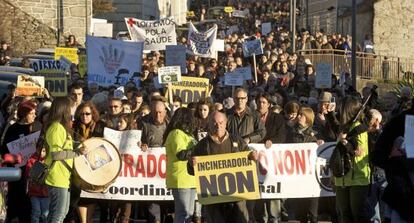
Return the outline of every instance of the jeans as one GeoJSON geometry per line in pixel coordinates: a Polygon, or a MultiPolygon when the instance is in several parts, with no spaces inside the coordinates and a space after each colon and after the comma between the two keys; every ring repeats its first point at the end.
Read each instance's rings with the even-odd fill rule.
{"type": "Polygon", "coordinates": [[[380,208],[380,202],[381,204],[381,208],[383,205],[381,199],[383,192],[384,191],[386,182],[384,181],[379,181],[381,182],[376,182],[372,183],[371,187],[371,191],[367,200],[367,212],[368,216],[367,216],[372,223],[381,223],[380,208]]]}
{"type": "Polygon", "coordinates": [[[249,214],[245,199],[241,201],[235,202],[222,203],[205,205],[203,206],[205,207],[207,214],[207,222],[218,223],[226,223],[231,222],[244,223],[248,223],[249,221],[249,214]]]}
{"type": "Polygon", "coordinates": [[[365,185],[363,186],[344,186],[346,187],[338,186],[336,188],[336,202],[339,213],[339,219],[341,223],[360,223],[358,222],[364,223],[369,222],[366,215],[366,208],[365,204],[368,194],[369,185],[365,185]]]}
{"type": "Polygon", "coordinates": [[[49,204],[50,202],[48,197],[32,197],[30,198],[32,207],[31,218],[31,223],[36,223],[41,222],[45,223],[47,222],[47,218],[49,211],[49,204]]]}
{"type": "Polygon", "coordinates": [[[67,188],[61,188],[50,186],[48,186],[49,195],[50,201],[49,209],[48,222],[53,223],[61,223],[64,221],[65,217],[69,210],[70,202],[70,190],[67,188]]]}
{"type": "Polygon", "coordinates": [[[174,200],[175,210],[174,223],[188,223],[192,222],[192,217],[194,212],[195,198],[196,190],[193,188],[187,188],[183,189],[176,188],[172,189],[172,191],[173,196],[174,200]]]}

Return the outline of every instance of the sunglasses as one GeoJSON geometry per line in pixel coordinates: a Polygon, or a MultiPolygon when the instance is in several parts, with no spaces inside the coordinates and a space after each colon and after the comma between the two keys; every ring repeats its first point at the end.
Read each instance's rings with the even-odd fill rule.
{"type": "Polygon", "coordinates": [[[82,116],[86,116],[84,115],[88,116],[92,114],[90,113],[87,112],[79,114],[82,116]]]}

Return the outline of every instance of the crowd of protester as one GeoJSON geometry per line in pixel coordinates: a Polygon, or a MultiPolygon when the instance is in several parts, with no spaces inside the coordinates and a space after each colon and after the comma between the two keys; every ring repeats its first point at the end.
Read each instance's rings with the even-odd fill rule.
{"type": "MultiPolygon", "coordinates": [[[[322,219],[334,222],[380,222],[384,219],[389,222],[408,222],[414,220],[409,206],[413,200],[413,185],[405,166],[400,164],[404,157],[401,140],[402,132],[393,132],[394,125],[385,128],[382,136],[383,126],[395,117],[401,124],[403,115],[413,113],[411,87],[402,87],[400,97],[390,91],[381,99],[373,86],[366,86],[360,93],[353,87],[350,74],[332,74],[332,88],[322,89],[315,88],[315,65],[301,53],[292,52],[288,17],[280,15],[290,10],[287,2],[253,2],[234,5],[235,9],[250,11],[248,18],[222,18],[228,26],[236,25],[239,30],[231,34],[222,29],[218,35],[225,40],[225,52],[219,53],[217,58],[204,58],[187,56],[187,72],[182,72],[184,76],[209,78],[210,92],[208,97],[190,103],[184,108],[181,97],[175,96],[170,104],[163,96],[166,89],[157,89],[152,82],[159,68],[165,65],[163,52],[153,52],[143,55],[140,87],[131,81],[125,85],[122,97],[116,96],[117,86],[103,88],[93,83],[87,84],[87,77],[70,79],[69,97],[51,97],[46,90],[43,98],[15,97],[15,86],[11,85],[1,102],[1,134],[0,151],[5,165],[13,166],[20,161],[18,156],[9,154],[7,143],[37,131],[43,131],[49,148],[40,145],[26,165],[22,167],[22,178],[15,182],[9,182],[6,201],[7,211],[7,221],[32,222],[92,222],[99,212],[99,222],[128,222],[132,219],[143,218],[151,222],[192,222],[276,222],[296,219],[301,222],[317,222],[322,219]],[[319,145],[336,140],[353,150],[355,166],[351,172],[342,177],[333,179],[336,197],[316,198],[278,199],[234,202],[201,206],[195,200],[195,182],[192,169],[195,156],[230,153],[249,150],[247,143],[263,143],[268,148],[277,143],[299,143],[314,142],[319,145]],[[70,183],[71,174],[67,166],[72,166],[72,158],[84,153],[83,149],[73,149],[73,142],[81,142],[92,137],[103,137],[104,127],[122,131],[137,129],[142,130],[142,138],[139,146],[144,153],[151,147],[166,147],[167,161],[166,187],[172,190],[174,202],[158,201],[117,201],[80,198],[80,190],[70,183]],[[259,81],[247,80],[241,88],[234,89],[223,84],[223,76],[239,67],[253,66],[253,58],[243,56],[242,42],[259,37],[263,44],[264,54],[257,56],[256,70],[259,81]],[[48,176],[45,185],[37,185],[30,182],[27,177],[30,169],[38,159],[48,164],[55,163],[48,176]],[[272,31],[267,35],[261,35],[255,20],[273,23],[272,31]],[[363,125],[368,129],[350,138],[352,130],[363,125]],[[361,115],[357,117],[362,105],[371,96],[361,115]],[[376,140],[383,142],[375,147],[376,140]],[[384,191],[387,180],[389,189],[384,191]],[[372,162],[368,161],[373,152],[372,162]],[[405,202],[399,203],[400,197],[405,202]],[[384,192],[384,203],[381,199],[384,192]]],[[[302,30],[297,37],[297,50],[326,49],[350,50],[352,46],[350,36],[302,30]]],[[[11,55],[6,43],[2,43],[0,64],[6,64],[11,55]]],[[[374,53],[368,36],[361,49],[374,53]]],[[[67,46],[78,47],[75,37],[71,35],[67,46]]],[[[186,44],[186,34],[178,38],[178,44],[186,44]]],[[[197,16],[204,17],[205,9],[200,5],[197,16]]],[[[257,160],[257,153],[252,150],[248,159],[257,160]]],[[[73,77],[81,77],[74,66],[71,70],[73,77]]]]}

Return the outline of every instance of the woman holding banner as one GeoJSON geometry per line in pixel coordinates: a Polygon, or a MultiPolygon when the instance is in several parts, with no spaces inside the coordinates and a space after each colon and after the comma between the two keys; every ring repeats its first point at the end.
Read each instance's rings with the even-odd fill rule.
{"type": "Polygon", "coordinates": [[[195,187],[195,180],[194,176],[189,175],[187,171],[187,161],[182,161],[177,158],[177,153],[183,150],[190,150],[196,143],[196,142],[193,136],[194,128],[194,119],[193,112],[187,108],[179,108],[174,114],[164,133],[164,144],[166,148],[167,162],[167,171],[166,182],[167,188],[172,189],[174,200],[175,210],[174,223],[183,223],[192,222],[192,216],[194,212],[195,196],[196,192],[195,187]]]}
{"type": "MultiPolygon", "coordinates": [[[[36,112],[37,104],[29,100],[20,102],[18,106],[17,113],[18,120],[6,130],[4,139],[3,144],[1,148],[1,154],[4,160],[8,162],[11,166],[21,163],[21,156],[17,155],[11,155],[9,150],[7,144],[22,137],[26,136],[34,132],[33,125],[35,121],[36,116],[36,112]]],[[[24,177],[17,181],[8,183],[7,210],[7,222],[11,222],[14,218],[18,218],[19,222],[30,222],[30,215],[21,210],[31,210],[30,205],[30,200],[26,193],[26,181],[24,177]]],[[[25,176],[25,165],[21,167],[22,172],[22,176],[25,176]]]]}

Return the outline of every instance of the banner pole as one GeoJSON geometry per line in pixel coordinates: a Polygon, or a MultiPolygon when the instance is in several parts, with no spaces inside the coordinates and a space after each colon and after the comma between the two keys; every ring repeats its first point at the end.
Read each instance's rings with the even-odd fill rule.
{"type": "Polygon", "coordinates": [[[254,65],[253,63],[254,74],[255,82],[257,85],[258,81],[257,75],[256,62],[256,58],[254,52],[252,56],[253,56],[253,61],[254,65]]]}

